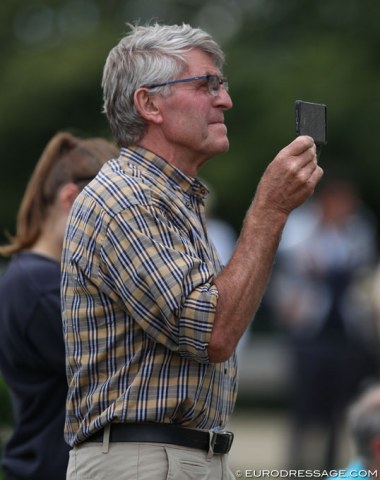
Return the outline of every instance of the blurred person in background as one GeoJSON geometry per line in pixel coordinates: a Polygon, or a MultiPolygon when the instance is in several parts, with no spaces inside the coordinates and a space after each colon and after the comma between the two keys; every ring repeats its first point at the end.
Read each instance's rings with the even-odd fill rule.
{"type": "Polygon", "coordinates": [[[230,259],[236,245],[237,237],[235,230],[226,220],[217,214],[218,199],[214,189],[207,185],[209,192],[206,202],[206,210],[205,208],[208,235],[213,243],[220,258],[222,265],[226,265],[230,259]]]}
{"type": "Polygon", "coordinates": [[[63,434],[67,385],[60,299],[60,262],[65,225],[72,203],[78,194],[97,173],[104,163],[118,153],[112,143],[100,138],[81,139],[69,133],[60,132],[53,137],[43,151],[26,188],[18,213],[16,233],[8,245],[0,247],[0,254],[12,257],[0,279],[0,370],[8,387],[14,416],[14,430],[4,449],[2,463],[6,480],[65,480],[69,448],[64,439],[63,434]]]}
{"type": "Polygon", "coordinates": [[[292,467],[310,467],[310,462],[319,462],[317,466],[332,468],[336,465],[339,430],[338,426],[345,408],[356,393],[361,384],[378,373],[377,354],[378,344],[369,295],[366,290],[377,259],[376,228],[373,216],[363,204],[354,185],[343,178],[333,178],[322,183],[313,199],[292,213],[285,229],[278,251],[277,261],[268,291],[267,304],[272,307],[279,326],[287,331],[292,357],[293,388],[291,394],[291,407],[294,423],[290,455],[292,467]],[[313,438],[324,438],[324,449],[314,443],[313,438]],[[320,430],[324,433],[318,437],[314,435],[320,430]],[[325,452],[322,459],[318,456],[321,451],[325,452]]]}
{"type": "MultiPolygon", "coordinates": [[[[340,473],[339,478],[347,479],[354,478],[380,478],[380,385],[376,384],[363,391],[348,408],[347,421],[348,433],[352,440],[354,448],[354,458],[346,468],[339,468],[340,473]]],[[[330,477],[330,480],[337,477],[330,477]]]]}

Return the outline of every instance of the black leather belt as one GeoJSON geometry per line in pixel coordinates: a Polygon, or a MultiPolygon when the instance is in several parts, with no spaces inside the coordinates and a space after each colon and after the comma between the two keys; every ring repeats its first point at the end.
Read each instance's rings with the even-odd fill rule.
{"type": "MultiPolygon", "coordinates": [[[[114,423],[110,425],[110,442],[130,442],[163,443],[199,449],[217,454],[225,454],[229,452],[231,448],[234,436],[232,432],[226,431],[205,431],[197,430],[170,424],[140,423],[114,423]]],[[[104,428],[91,436],[85,441],[92,442],[103,442],[104,428]]]]}

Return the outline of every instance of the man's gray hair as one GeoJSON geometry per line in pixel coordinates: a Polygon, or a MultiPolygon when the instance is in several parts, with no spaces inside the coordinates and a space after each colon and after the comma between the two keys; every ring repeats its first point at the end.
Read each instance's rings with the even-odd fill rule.
{"type": "Polygon", "coordinates": [[[350,408],[348,412],[348,426],[351,432],[357,453],[365,466],[368,466],[372,460],[373,455],[371,449],[371,442],[376,437],[380,437],[380,386],[376,386],[371,388],[362,395],[350,408]]]}
{"type": "MultiPolygon", "coordinates": [[[[139,143],[144,134],[147,125],[134,106],[134,91],[144,85],[164,83],[177,78],[186,68],[186,64],[184,54],[193,48],[197,48],[210,55],[217,68],[222,70],[224,62],[224,54],[219,46],[208,33],[198,28],[193,28],[188,24],[176,25],[161,25],[156,23],[148,26],[129,25],[131,31],[110,51],[104,67],[102,82],[103,92],[103,111],[107,116],[114,137],[118,144],[125,147],[139,143]]],[[[155,93],[170,95],[170,86],[155,88],[155,93]]]]}

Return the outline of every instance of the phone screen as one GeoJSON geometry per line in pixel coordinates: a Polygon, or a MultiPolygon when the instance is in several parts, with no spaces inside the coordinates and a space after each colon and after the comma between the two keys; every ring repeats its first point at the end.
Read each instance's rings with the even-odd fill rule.
{"type": "Polygon", "coordinates": [[[307,135],[312,137],[317,145],[323,145],[327,144],[327,107],[323,104],[314,103],[298,100],[295,102],[296,114],[296,132],[297,136],[302,135],[307,135]]]}

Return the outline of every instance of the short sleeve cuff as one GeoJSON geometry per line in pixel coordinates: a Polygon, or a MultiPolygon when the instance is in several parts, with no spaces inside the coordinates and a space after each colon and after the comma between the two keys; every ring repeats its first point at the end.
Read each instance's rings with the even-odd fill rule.
{"type": "Polygon", "coordinates": [[[207,347],[210,341],[212,331],[216,312],[216,308],[219,294],[217,288],[214,284],[206,284],[195,289],[187,299],[182,310],[179,327],[179,352],[181,356],[192,359],[201,363],[209,363],[207,347]]]}

